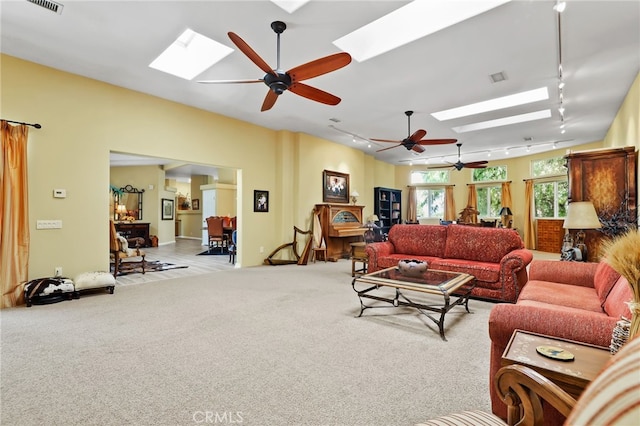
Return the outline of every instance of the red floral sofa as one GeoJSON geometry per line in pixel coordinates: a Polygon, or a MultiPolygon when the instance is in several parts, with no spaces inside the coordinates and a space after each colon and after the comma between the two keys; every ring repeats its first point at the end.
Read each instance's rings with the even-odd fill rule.
{"type": "MultiPolygon", "coordinates": [[[[500,400],[493,387],[493,379],[500,367],[502,355],[514,331],[518,329],[606,347],[610,346],[613,330],[621,316],[631,319],[629,307],[625,302],[632,300],[632,291],[628,281],[603,261],[599,263],[570,262],[546,260],[533,260],[529,267],[529,281],[520,294],[516,304],[496,304],[492,309],[489,319],[489,334],[491,341],[490,370],[489,374],[492,409],[495,414],[506,419],[506,405],[500,400]]],[[[545,423],[548,417],[552,419],[558,415],[545,415],[545,423]]]]}
{"type": "Polygon", "coordinates": [[[518,233],[511,229],[478,227],[459,225],[399,225],[393,226],[390,230],[387,241],[367,244],[366,251],[368,258],[368,273],[397,265],[401,259],[413,259],[427,261],[431,269],[468,273],[476,277],[477,283],[472,292],[471,297],[494,301],[515,302],[522,288],[527,283],[527,272],[526,267],[532,260],[532,252],[524,248],[523,242],[518,233]]]}

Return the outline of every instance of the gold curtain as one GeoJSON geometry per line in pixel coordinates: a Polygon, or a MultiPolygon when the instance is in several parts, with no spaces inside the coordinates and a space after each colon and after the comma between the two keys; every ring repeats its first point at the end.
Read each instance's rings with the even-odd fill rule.
{"type": "Polygon", "coordinates": [[[530,249],[536,249],[536,243],[533,212],[533,190],[534,184],[533,180],[525,180],[525,203],[524,226],[524,240],[525,248],[530,249]]]}
{"type": "Polygon", "coordinates": [[[512,204],[512,201],[510,185],[511,182],[503,182],[501,186],[501,206],[504,207],[509,207],[512,211],[513,213],[514,207],[512,204]]]}
{"type": "Polygon", "coordinates": [[[445,198],[444,221],[451,221],[456,220],[456,215],[455,202],[453,194],[453,186],[445,186],[445,198]]]}
{"type": "MultiPolygon", "coordinates": [[[[477,211],[477,199],[476,186],[473,184],[469,184],[468,187],[468,196],[467,207],[471,207],[474,211],[477,211]]],[[[474,213],[470,216],[471,222],[472,223],[478,223],[478,215],[474,213]]]]}
{"type": "Polygon", "coordinates": [[[407,222],[417,222],[417,195],[415,186],[409,186],[408,206],[407,213],[407,222]]]}
{"type": "Polygon", "coordinates": [[[2,176],[2,182],[0,186],[0,254],[0,288],[2,292],[2,298],[0,302],[0,308],[11,307],[24,303],[23,284],[27,282],[28,272],[29,241],[28,212],[27,152],[28,125],[13,126],[3,120],[0,121],[1,133],[2,155],[0,162],[0,169],[2,176]]]}

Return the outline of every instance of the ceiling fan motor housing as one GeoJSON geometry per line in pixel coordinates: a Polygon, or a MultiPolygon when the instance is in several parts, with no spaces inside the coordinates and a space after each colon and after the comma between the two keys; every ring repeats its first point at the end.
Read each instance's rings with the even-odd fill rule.
{"type": "Polygon", "coordinates": [[[291,85],[291,79],[289,75],[285,73],[277,72],[277,75],[271,74],[266,74],[264,77],[264,81],[267,86],[275,93],[279,95],[286,91],[291,85]]]}

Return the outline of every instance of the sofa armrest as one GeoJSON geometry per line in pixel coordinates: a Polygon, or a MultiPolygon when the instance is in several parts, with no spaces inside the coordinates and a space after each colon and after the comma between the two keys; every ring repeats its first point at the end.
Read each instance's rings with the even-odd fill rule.
{"type": "Polygon", "coordinates": [[[387,240],[383,242],[378,242],[370,243],[365,246],[365,250],[367,254],[368,258],[367,272],[374,272],[381,269],[378,265],[378,259],[381,257],[387,256],[395,252],[395,248],[393,244],[387,240]]]}
{"type": "Polygon", "coordinates": [[[538,259],[531,262],[529,273],[529,278],[532,280],[555,282],[563,284],[575,285],[589,287],[594,287],[594,278],[598,263],[583,262],[571,262],[570,267],[567,267],[567,262],[550,260],[542,260],[538,259]]]}
{"type": "Polygon", "coordinates": [[[522,289],[528,281],[527,267],[531,262],[533,258],[532,252],[527,249],[517,249],[510,252],[503,257],[500,262],[503,297],[502,298],[503,301],[510,301],[515,303],[522,289]]]}
{"type": "Polygon", "coordinates": [[[517,329],[581,342],[601,346],[608,347],[611,341],[613,330],[619,318],[611,317],[604,314],[535,302],[521,302],[517,304],[496,304],[491,310],[489,320],[489,334],[491,341],[503,349],[505,348],[514,330],[517,329]]]}

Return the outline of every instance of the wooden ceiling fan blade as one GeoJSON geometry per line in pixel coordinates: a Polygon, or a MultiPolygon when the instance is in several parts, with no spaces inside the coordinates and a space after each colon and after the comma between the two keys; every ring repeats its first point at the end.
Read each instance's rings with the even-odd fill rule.
{"type": "Polygon", "coordinates": [[[453,164],[448,164],[450,165],[440,166],[433,166],[427,168],[429,169],[442,169],[454,167],[456,166],[453,164]]]}
{"type": "Polygon", "coordinates": [[[415,144],[411,149],[416,152],[419,153],[421,153],[425,151],[425,150],[421,145],[417,144],[415,144]]]}
{"type": "Polygon", "coordinates": [[[458,140],[456,139],[425,139],[418,141],[415,143],[422,145],[434,145],[449,144],[454,143],[458,140]]]}
{"type": "Polygon", "coordinates": [[[400,144],[393,146],[381,149],[376,151],[376,152],[380,152],[395,148],[400,146],[404,146],[401,143],[400,144]]]}
{"type": "Polygon", "coordinates": [[[329,93],[305,84],[301,83],[293,83],[289,89],[292,92],[298,95],[314,101],[330,105],[336,105],[340,103],[341,99],[329,93]]]}
{"type": "Polygon", "coordinates": [[[228,32],[228,35],[232,42],[253,62],[264,72],[270,74],[277,76],[276,72],[238,35],[232,32],[228,32]]]}
{"type": "Polygon", "coordinates": [[[380,142],[386,142],[399,144],[403,141],[396,140],[380,139],[372,138],[369,140],[380,142]]]}
{"type": "Polygon", "coordinates": [[[480,161],[476,162],[464,163],[464,167],[469,168],[485,168],[487,163],[489,163],[486,161],[480,161]]]}
{"type": "Polygon", "coordinates": [[[293,68],[287,72],[293,81],[297,82],[319,76],[336,70],[348,65],[351,61],[351,56],[347,53],[342,52],[324,57],[293,68]]]}
{"type": "Polygon", "coordinates": [[[271,90],[269,90],[264,100],[261,108],[261,112],[267,111],[268,110],[272,108],[277,100],[278,96],[278,94],[277,94],[271,90]]]}
{"type": "Polygon", "coordinates": [[[230,84],[251,83],[264,83],[264,79],[252,79],[250,80],[202,80],[198,81],[198,83],[207,84],[230,84]]]}
{"type": "Polygon", "coordinates": [[[413,133],[408,139],[409,139],[413,142],[416,143],[422,139],[427,133],[426,131],[422,129],[419,129],[413,133]]]}

